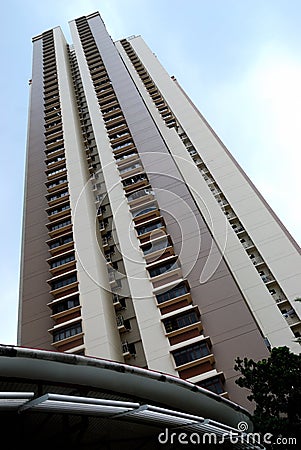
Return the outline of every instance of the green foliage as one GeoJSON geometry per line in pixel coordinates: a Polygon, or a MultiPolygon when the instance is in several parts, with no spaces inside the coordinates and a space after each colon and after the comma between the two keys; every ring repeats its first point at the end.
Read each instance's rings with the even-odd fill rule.
{"type": "Polygon", "coordinates": [[[240,387],[250,389],[250,394],[247,398],[256,403],[253,419],[256,431],[263,433],[272,433],[275,437],[276,435],[291,436],[297,436],[301,429],[301,354],[298,355],[290,352],[289,348],[285,347],[272,348],[271,354],[268,359],[264,359],[257,362],[247,358],[242,359],[236,358],[234,369],[240,372],[242,376],[235,381],[240,387]]]}

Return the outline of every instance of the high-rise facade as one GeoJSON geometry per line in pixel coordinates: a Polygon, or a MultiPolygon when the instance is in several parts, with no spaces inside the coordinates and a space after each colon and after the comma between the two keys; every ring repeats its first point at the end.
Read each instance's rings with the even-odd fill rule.
{"type": "Polygon", "coordinates": [[[70,22],[73,45],[68,45],[59,26],[33,38],[33,59],[28,130],[26,180],[21,271],[18,341],[20,345],[100,357],[171,374],[193,382],[245,405],[244,395],[235,384],[234,360],[238,355],[260,359],[269,355],[269,347],[286,345],[294,352],[301,351],[297,339],[301,333],[301,305],[294,300],[301,295],[300,249],[260,194],[173,77],[169,76],[141,37],[134,36],[116,42],[112,41],[98,12],[70,22]]]}

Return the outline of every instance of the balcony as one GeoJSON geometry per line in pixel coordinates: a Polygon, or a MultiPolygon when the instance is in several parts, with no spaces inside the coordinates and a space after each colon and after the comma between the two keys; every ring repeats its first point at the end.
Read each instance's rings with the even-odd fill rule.
{"type": "Polygon", "coordinates": [[[247,249],[254,247],[254,243],[249,239],[242,238],[241,240],[240,238],[240,241],[244,248],[247,249]]]}
{"type": "Polygon", "coordinates": [[[183,344],[179,345],[177,350],[172,350],[172,354],[174,358],[175,362],[175,368],[180,372],[189,369],[194,366],[201,365],[208,362],[212,365],[214,364],[214,357],[210,349],[211,346],[209,337],[205,337],[188,345],[183,346],[183,344]]]}
{"type": "Polygon", "coordinates": [[[63,168],[55,169],[49,169],[45,171],[48,179],[48,181],[53,181],[58,178],[59,178],[63,175],[65,175],[67,171],[66,167],[61,167],[63,168]]]}
{"type": "Polygon", "coordinates": [[[154,288],[158,288],[181,279],[181,269],[178,262],[176,261],[176,257],[170,257],[164,260],[162,265],[161,260],[159,266],[158,262],[152,264],[147,267],[149,273],[150,279],[154,287],[154,288]]]}
{"type": "Polygon", "coordinates": [[[120,276],[121,275],[117,270],[113,269],[109,266],[108,269],[109,281],[110,285],[113,290],[120,289],[122,286],[122,284],[120,276]],[[118,277],[120,278],[117,278],[118,277]]]}
{"type": "Polygon", "coordinates": [[[67,307],[63,310],[59,312],[56,312],[52,314],[51,315],[52,320],[54,320],[56,326],[57,325],[66,324],[66,323],[71,321],[72,320],[81,318],[81,307],[82,306],[79,305],[72,307],[67,307]]]}
{"type": "Polygon", "coordinates": [[[133,219],[136,225],[140,223],[144,223],[150,220],[155,218],[160,217],[160,212],[159,212],[157,204],[153,200],[151,201],[143,204],[142,206],[136,207],[136,209],[131,209],[131,212],[133,216],[133,219]]]}
{"type": "Polygon", "coordinates": [[[130,135],[129,131],[125,130],[124,131],[120,131],[118,132],[114,131],[113,133],[109,133],[109,137],[111,145],[114,146],[119,143],[122,143],[125,139],[129,139],[131,135],[130,135]]]}
{"type": "Polygon", "coordinates": [[[237,219],[237,218],[236,214],[232,211],[227,210],[225,211],[224,212],[225,215],[228,220],[237,219]]]}
{"type": "Polygon", "coordinates": [[[101,107],[101,109],[105,123],[106,123],[110,122],[114,120],[118,112],[120,117],[121,110],[119,105],[118,102],[114,102],[113,104],[101,107]]]}
{"type": "Polygon", "coordinates": [[[189,306],[178,310],[175,314],[175,312],[167,314],[161,317],[161,321],[163,322],[165,329],[166,335],[177,333],[178,331],[195,324],[201,324],[200,320],[200,316],[197,305],[193,307],[189,306]]]}
{"type": "Polygon", "coordinates": [[[217,394],[225,398],[228,398],[228,394],[225,390],[224,386],[225,378],[223,373],[221,372],[217,372],[215,369],[215,373],[203,379],[198,382],[197,381],[197,385],[217,394]]]}
{"type": "Polygon", "coordinates": [[[143,187],[149,185],[149,182],[147,178],[146,174],[142,173],[143,174],[134,175],[128,178],[122,180],[122,182],[125,192],[128,193],[138,190],[138,189],[143,187]]]}
{"type": "Polygon", "coordinates": [[[102,244],[105,248],[106,247],[110,246],[111,238],[112,240],[111,232],[107,232],[107,234],[103,236],[102,240],[102,244]]]}
{"type": "Polygon", "coordinates": [[[161,275],[166,273],[167,272],[179,268],[179,262],[177,261],[177,257],[178,256],[174,255],[166,258],[162,261],[163,260],[153,262],[147,265],[146,267],[148,271],[151,278],[153,278],[161,275]]]}
{"type": "Polygon", "coordinates": [[[275,278],[272,275],[272,274],[259,273],[259,276],[260,274],[262,280],[265,284],[269,284],[270,283],[275,282],[275,278]]]}
{"type": "Polygon", "coordinates": [[[46,184],[47,190],[49,194],[51,194],[60,190],[63,188],[67,188],[68,186],[67,174],[63,172],[62,176],[57,179],[49,181],[46,184]]]}
{"type": "Polygon", "coordinates": [[[133,207],[135,205],[136,205],[142,201],[140,200],[145,201],[152,200],[154,197],[154,191],[150,188],[145,188],[136,191],[128,195],[127,198],[128,203],[133,207]]]}
{"type": "Polygon", "coordinates": [[[217,199],[217,200],[221,207],[229,205],[228,201],[225,199],[219,199],[221,198],[217,199]]]}
{"type": "Polygon", "coordinates": [[[128,358],[134,357],[136,356],[136,352],[135,345],[134,343],[129,343],[126,341],[122,343],[122,349],[123,357],[126,359],[130,359],[128,358]]]}
{"type": "Polygon", "coordinates": [[[259,254],[250,254],[249,257],[251,261],[254,266],[258,266],[264,264],[265,264],[265,263],[259,254]]]}
{"type": "Polygon", "coordinates": [[[104,114],[105,118],[104,116],[105,125],[107,126],[107,124],[114,125],[112,124],[118,123],[122,120],[123,122],[124,118],[119,107],[118,108],[114,108],[112,111],[108,111],[105,113],[104,114]]]}
{"type": "Polygon", "coordinates": [[[235,223],[231,225],[233,229],[233,231],[237,234],[241,234],[239,233],[245,232],[245,231],[244,227],[240,224],[237,224],[235,223]]]}
{"type": "Polygon", "coordinates": [[[75,256],[73,248],[72,250],[67,251],[64,253],[62,253],[58,256],[54,256],[50,258],[47,259],[47,261],[50,266],[49,270],[50,272],[53,276],[57,276],[63,273],[67,272],[76,268],[76,263],[75,256]]]}
{"type": "Polygon", "coordinates": [[[148,221],[143,224],[135,224],[136,230],[141,243],[145,243],[150,241],[150,239],[155,240],[153,239],[158,238],[166,235],[166,232],[165,225],[162,218],[158,219],[156,218],[149,221],[148,221]]]}
{"type": "Polygon", "coordinates": [[[158,243],[156,241],[157,247],[153,248],[151,246],[151,249],[148,254],[143,253],[146,261],[146,264],[149,265],[156,262],[160,262],[165,260],[171,257],[175,256],[174,249],[172,245],[165,246],[167,245],[167,243],[165,239],[161,239],[160,242],[162,245],[162,247],[159,247],[158,243]]]}
{"type": "Polygon", "coordinates": [[[172,246],[172,243],[170,237],[164,234],[163,236],[158,236],[160,237],[154,238],[154,237],[146,243],[142,243],[141,246],[141,250],[142,250],[145,257],[148,258],[148,255],[151,255],[160,251],[163,252],[168,248],[172,246]]]}
{"type": "Polygon", "coordinates": [[[112,146],[113,151],[115,155],[117,155],[122,152],[126,150],[132,149],[136,147],[135,146],[134,144],[131,140],[126,142],[125,142],[121,144],[112,146]]]}
{"type": "Polygon", "coordinates": [[[50,293],[54,296],[60,295],[64,292],[66,296],[66,292],[72,290],[73,293],[77,289],[78,283],[76,274],[76,270],[72,270],[70,271],[65,273],[58,276],[56,276],[49,280],[47,280],[47,282],[50,286],[50,293]]]}
{"type": "Polygon", "coordinates": [[[54,299],[50,302],[46,304],[52,311],[52,315],[55,315],[73,308],[80,306],[79,301],[79,294],[78,292],[76,293],[69,294],[65,296],[64,296],[59,299],[54,299]]]}
{"type": "Polygon", "coordinates": [[[120,296],[116,294],[114,294],[113,297],[113,305],[115,309],[116,310],[118,311],[126,308],[126,302],[125,298],[120,296]]]}
{"type": "Polygon", "coordinates": [[[74,322],[70,321],[68,325],[63,324],[58,326],[53,327],[49,332],[53,335],[53,341],[52,345],[61,351],[65,351],[83,344],[83,338],[84,334],[82,330],[81,322],[79,322],[77,317],[74,322]]]}
{"type": "Polygon", "coordinates": [[[60,219],[54,222],[47,223],[46,225],[48,229],[48,233],[51,238],[57,237],[66,233],[67,232],[72,230],[72,228],[71,215],[64,217],[64,219],[60,219]]]}
{"type": "Polygon", "coordinates": [[[48,203],[49,207],[51,207],[57,205],[63,201],[68,200],[69,200],[69,194],[68,190],[65,189],[67,188],[63,188],[59,190],[54,194],[48,194],[46,195],[46,199],[48,203]]]}
{"type": "Polygon", "coordinates": [[[108,220],[109,219],[103,219],[105,220],[100,220],[99,223],[99,230],[102,232],[106,231],[107,228],[109,223],[108,220]]]}
{"type": "Polygon", "coordinates": [[[276,293],[277,294],[272,294],[273,298],[277,304],[279,303],[283,303],[288,302],[287,298],[283,295],[276,293]]]}
{"type": "Polygon", "coordinates": [[[54,207],[53,207],[46,209],[47,215],[48,213],[48,218],[50,221],[54,221],[61,217],[65,216],[68,211],[70,211],[70,204],[65,202],[62,202],[60,203],[54,207]]]}
{"type": "Polygon", "coordinates": [[[123,153],[119,154],[117,158],[116,157],[116,162],[118,166],[119,167],[128,162],[136,160],[139,156],[136,150],[130,150],[123,153]]]}
{"type": "Polygon", "coordinates": [[[130,331],[131,327],[130,322],[128,319],[124,319],[124,317],[120,314],[118,314],[116,318],[117,324],[118,329],[120,333],[124,333],[130,331]]]}
{"type": "Polygon", "coordinates": [[[121,177],[122,178],[126,178],[133,175],[141,173],[143,173],[143,169],[144,170],[140,161],[137,156],[135,159],[135,161],[128,161],[127,164],[129,164],[128,166],[125,164],[121,166],[118,166],[119,173],[121,177]]]}
{"type": "Polygon", "coordinates": [[[285,318],[288,324],[292,326],[293,325],[295,325],[300,324],[300,320],[296,313],[294,309],[290,308],[287,312],[282,313],[284,318],[285,318]]]}
{"type": "Polygon", "coordinates": [[[46,167],[47,165],[46,171],[45,171],[48,176],[49,172],[60,168],[65,167],[66,161],[65,156],[59,156],[49,161],[46,160],[46,167]]]}
{"type": "Polygon", "coordinates": [[[47,243],[49,247],[49,251],[52,256],[56,256],[59,254],[63,253],[68,250],[70,250],[74,248],[74,244],[73,237],[72,233],[68,233],[56,238],[57,237],[47,240],[46,243],[47,243]]]}
{"type": "Polygon", "coordinates": [[[197,306],[194,307],[188,306],[181,309],[168,314],[161,319],[164,325],[166,333],[171,345],[173,345],[195,338],[200,336],[203,328],[201,323],[199,311],[197,306]]]}

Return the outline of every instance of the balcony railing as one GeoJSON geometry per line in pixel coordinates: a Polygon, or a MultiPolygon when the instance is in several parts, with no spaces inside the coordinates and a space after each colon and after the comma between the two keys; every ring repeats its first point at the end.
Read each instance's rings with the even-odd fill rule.
{"type": "Polygon", "coordinates": [[[135,200],[142,197],[150,194],[154,194],[154,192],[150,189],[142,189],[130,194],[127,198],[128,202],[135,200]]]}

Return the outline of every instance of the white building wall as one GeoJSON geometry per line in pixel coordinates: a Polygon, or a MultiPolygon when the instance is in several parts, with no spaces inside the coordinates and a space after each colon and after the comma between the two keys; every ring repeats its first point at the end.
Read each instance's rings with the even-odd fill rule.
{"type": "Polygon", "coordinates": [[[90,187],[89,177],[80,130],[80,125],[73,90],[73,81],[70,72],[66,42],[60,28],[55,28],[54,32],[60,97],[61,101],[62,117],[65,145],[66,163],[69,185],[70,201],[72,213],[73,231],[78,273],[82,321],[86,354],[110,359],[123,362],[122,348],[118,331],[106,267],[106,262],[101,253],[96,241],[96,213],[94,199],[90,187]]]}
{"type": "Polygon", "coordinates": [[[81,73],[84,89],[97,146],[99,150],[99,158],[101,162],[102,168],[119,244],[119,250],[124,257],[123,261],[127,275],[127,279],[139,329],[146,359],[149,368],[172,374],[177,375],[169,350],[170,348],[168,340],[165,335],[160,318],[160,313],[156,305],[152,291],[152,285],[145,269],[145,263],[133,225],[132,219],[124,193],[121,181],[104,124],[100,112],[98,103],[76,27],[75,22],[70,22],[71,33],[81,73]]]}

